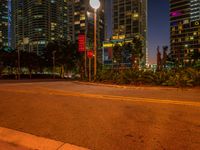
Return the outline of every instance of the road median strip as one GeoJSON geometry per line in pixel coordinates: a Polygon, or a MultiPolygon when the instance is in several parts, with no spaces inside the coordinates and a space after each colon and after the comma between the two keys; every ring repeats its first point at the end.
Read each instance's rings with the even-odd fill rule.
{"type": "Polygon", "coordinates": [[[88,149],[77,146],[62,142],[37,136],[30,134],[14,130],[6,128],[0,127],[0,141],[4,141],[5,142],[14,144],[25,147],[30,149],[37,150],[88,150],[88,149]]]}

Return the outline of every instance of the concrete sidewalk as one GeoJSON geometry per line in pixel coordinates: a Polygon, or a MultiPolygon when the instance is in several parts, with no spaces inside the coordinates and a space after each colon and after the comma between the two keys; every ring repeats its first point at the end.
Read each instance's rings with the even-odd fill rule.
{"type": "Polygon", "coordinates": [[[19,146],[15,144],[5,142],[1,141],[0,142],[0,150],[30,150],[32,149],[25,148],[21,146],[19,146]]]}
{"type": "Polygon", "coordinates": [[[1,127],[0,128],[0,150],[88,150],[88,149],[80,147],[66,143],[45,138],[29,134],[22,132],[16,131],[14,130],[1,127]]]}

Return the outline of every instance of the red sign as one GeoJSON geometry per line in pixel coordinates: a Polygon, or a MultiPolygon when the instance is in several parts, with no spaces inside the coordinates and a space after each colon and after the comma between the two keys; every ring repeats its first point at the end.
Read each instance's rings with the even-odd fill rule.
{"type": "Polygon", "coordinates": [[[87,56],[88,58],[92,58],[94,54],[93,55],[93,51],[89,50],[88,52],[87,50],[87,56]]]}
{"type": "Polygon", "coordinates": [[[85,41],[86,43],[86,38],[84,34],[79,34],[78,39],[79,48],[79,52],[84,52],[86,50],[86,46],[85,41]]]}

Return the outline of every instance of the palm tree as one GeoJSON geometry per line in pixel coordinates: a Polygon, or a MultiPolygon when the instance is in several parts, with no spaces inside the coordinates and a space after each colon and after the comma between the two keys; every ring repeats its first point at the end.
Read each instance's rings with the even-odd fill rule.
{"type": "Polygon", "coordinates": [[[142,42],[140,38],[138,37],[134,37],[132,41],[133,45],[133,47],[131,52],[132,56],[132,65],[134,68],[138,68],[141,60],[142,59],[144,55],[142,50],[143,48],[142,42]]]}
{"type": "Polygon", "coordinates": [[[116,43],[113,48],[113,63],[118,65],[118,68],[122,62],[122,52],[123,50],[121,46],[117,43],[116,43]]]}

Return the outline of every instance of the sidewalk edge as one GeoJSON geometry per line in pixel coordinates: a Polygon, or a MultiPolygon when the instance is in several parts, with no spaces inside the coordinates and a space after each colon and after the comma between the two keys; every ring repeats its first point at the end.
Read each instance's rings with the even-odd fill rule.
{"type": "Polygon", "coordinates": [[[88,150],[88,149],[77,146],[62,142],[46,138],[37,136],[30,134],[18,131],[15,130],[2,127],[0,127],[0,140],[4,142],[11,143],[21,146],[31,149],[44,150],[88,150]]]}

